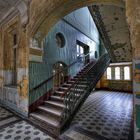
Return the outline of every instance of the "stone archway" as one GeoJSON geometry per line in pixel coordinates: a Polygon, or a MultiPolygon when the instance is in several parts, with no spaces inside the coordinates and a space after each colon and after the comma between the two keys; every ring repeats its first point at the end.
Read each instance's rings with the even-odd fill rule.
{"type": "Polygon", "coordinates": [[[38,33],[38,40],[40,40],[40,41],[46,36],[52,26],[63,17],[74,10],[75,10],[82,7],[91,5],[96,4],[101,5],[99,4],[111,5],[115,5],[121,7],[125,7],[125,4],[123,0],[76,0],[72,1],[64,0],[58,1],[60,0],[55,0],[55,2],[51,1],[43,0],[41,2],[38,0],[31,2],[31,7],[30,11],[31,11],[29,27],[30,27],[30,31],[29,31],[31,38],[35,36],[36,33],[38,33]]]}
{"type": "MultiPolygon", "coordinates": [[[[118,6],[123,7],[125,6],[124,1],[126,0],[72,0],[45,0],[39,1],[41,0],[37,0],[35,1],[31,1],[30,9],[30,13],[29,30],[29,38],[33,38],[37,31],[38,32],[40,33],[40,41],[45,36],[53,25],[60,19],[72,11],[81,7],[82,7],[94,4],[101,4],[114,5],[118,6]]],[[[137,72],[140,71],[140,70],[139,66],[138,68],[136,67],[140,65],[140,52],[139,46],[140,30],[139,25],[140,13],[139,15],[140,10],[139,5],[140,5],[140,1],[134,0],[128,0],[130,1],[126,1],[126,10],[127,20],[130,27],[130,33],[133,51],[133,61],[134,65],[133,69],[135,77],[134,76],[134,81],[133,88],[138,89],[135,91],[134,89],[134,93],[139,97],[136,98],[140,98],[140,88],[139,90],[140,83],[140,79],[135,76],[140,77],[140,74],[137,72]]],[[[136,110],[135,111],[135,115],[140,114],[140,109],[136,110]]],[[[139,138],[140,136],[140,132],[136,137],[135,139],[139,138]]],[[[136,103],[135,102],[136,106],[140,106],[140,104],[136,103]]],[[[135,125],[135,133],[137,129],[135,125]]],[[[139,116],[134,118],[139,119],[139,116]]],[[[137,125],[139,124],[139,120],[136,125],[137,125]]]]}

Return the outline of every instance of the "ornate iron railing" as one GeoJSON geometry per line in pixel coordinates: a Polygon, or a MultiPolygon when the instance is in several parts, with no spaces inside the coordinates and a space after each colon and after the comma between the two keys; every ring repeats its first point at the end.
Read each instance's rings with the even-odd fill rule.
{"type": "Polygon", "coordinates": [[[65,107],[63,111],[63,116],[61,122],[62,123],[64,124],[74,112],[81,102],[81,101],[86,99],[89,95],[92,90],[95,86],[98,81],[101,77],[108,66],[110,62],[110,58],[108,54],[104,54],[104,55],[100,57],[100,58],[96,63],[92,63],[90,67],[89,65],[88,69],[85,69],[77,79],[65,92],[64,97],[64,101],[65,107]],[[84,81],[84,85],[83,83],[84,81]]]}
{"type": "MultiPolygon", "coordinates": [[[[53,75],[42,82],[38,84],[38,85],[33,88],[29,90],[29,102],[31,102],[31,100],[35,100],[34,101],[40,97],[40,96],[45,94],[46,92],[47,94],[47,90],[53,85],[53,80],[58,73],[57,73],[53,75]]],[[[83,63],[83,62],[87,56],[89,56],[91,52],[85,55],[86,54],[83,54],[79,55],[75,61],[70,64],[70,65],[66,67],[61,71],[58,72],[61,73],[67,70],[69,71],[69,68],[70,70],[72,66],[78,63],[83,63]]],[[[84,66],[85,68],[88,64],[84,66]]]]}

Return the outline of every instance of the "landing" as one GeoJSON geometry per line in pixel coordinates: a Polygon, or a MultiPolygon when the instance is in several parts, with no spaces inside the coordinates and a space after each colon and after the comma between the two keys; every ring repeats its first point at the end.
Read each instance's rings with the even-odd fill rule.
{"type": "Polygon", "coordinates": [[[96,91],[91,94],[86,101],[77,114],[72,122],[69,130],[63,134],[61,138],[63,139],[78,140],[79,138],[82,139],[96,140],[100,139],[115,140],[127,140],[132,139],[133,135],[131,138],[133,126],[132,125],[133,117],[132,119],[133,109],[133,95],[128,93],[117,92],[103,91],[96,91]]]}

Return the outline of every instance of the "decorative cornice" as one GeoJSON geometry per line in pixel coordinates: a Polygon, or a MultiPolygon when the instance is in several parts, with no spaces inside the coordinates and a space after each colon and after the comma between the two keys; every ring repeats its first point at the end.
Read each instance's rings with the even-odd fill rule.
{"type": "Polygon", "coordinates": [[[28,6],[29,2],[28,4],[27,0],[23,1],[25,0],[19,0],[14,6],[9,9],[7,13],[5,13],[5,14],[1,20],[0,21],[0,25],[2,25],[9,21],[10,19],[17,15],[21,16],[20,17],[20,19],[22,27],[24,27],[25,28],[28,22],[28,6]]]}

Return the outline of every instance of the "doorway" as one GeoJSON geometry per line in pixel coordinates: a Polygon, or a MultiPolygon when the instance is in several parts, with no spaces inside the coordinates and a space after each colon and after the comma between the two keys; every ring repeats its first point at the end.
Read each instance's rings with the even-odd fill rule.
{"type": "Polygon", "coordinates": [[[83,62],[84,65],[87,65],[85,64],[89,63],[90,59],[89,48],[89,46],[78,40],[77,41],[76,49],[77,51],[77,58],[80,57],[82,62],[83,62]]]}
{"type": "Polygon", "coordinates": [[[53,76],[54,74],[53,83],[53,88],[55,89],[59,87],[61,85],[66,81],[67,81],[67,76],[68,78],[67,74],[68,76],[67,72],[67,68],[66,70],[67,65],[61,62],[58,62],[54,64],[53,69],[53,76]]]}

